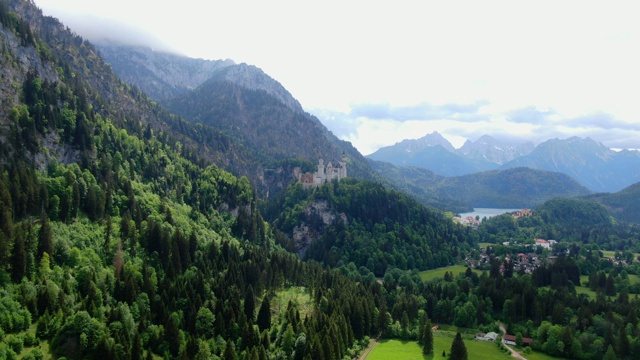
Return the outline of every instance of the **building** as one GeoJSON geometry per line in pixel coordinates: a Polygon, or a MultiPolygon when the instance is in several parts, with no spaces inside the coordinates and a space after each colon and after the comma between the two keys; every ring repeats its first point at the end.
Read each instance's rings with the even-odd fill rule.
{"type": "Polygon", "coordinates": [[[551,248],[551,244],[547,240],[538,238],[534,240],[536,246],[542,247],[546,249],[550,249],[551,248]]]}
{"type": "Polygon", "coordinates": [[[533,212],[529,209],[522,209],[518,211],[516,211],[513,213],[512,214],[513,217],[517,219],[523,217],[528,217],[532,216],[533,212]]]}
{"type": "Polygon", "coordinates": [[[316,172],[312,174],[310,173],[302,173],[300,167],[294,168],[294,175],[303,186],[305,189],[311,187],[317,187],[334,179],[340,180],[347,177],[347,164],[346,166],[347,159],[344,154],[336,167],[330,162],[325,166],[323,159],[319,159],[316,172]]]}
{"type": "MultiPolygon", "coordinates": [[[[505,334],[503,338],[505,344],[510,345],[517,345],[516,342],[516,336],[514,335],[505,334]]],[[[523,344],[523,346],[530,346],[533,341],[533,339],[524,337],[522,338],[523,344]]]]}
{"type": "Polygon", "coordinates": [[[475,340],[488,341],[494,341],[497,339],[498,335],[498,334],[494,332],[490,332],[485,334],[483,333],[477,333],[475,336],[475,340]]]}

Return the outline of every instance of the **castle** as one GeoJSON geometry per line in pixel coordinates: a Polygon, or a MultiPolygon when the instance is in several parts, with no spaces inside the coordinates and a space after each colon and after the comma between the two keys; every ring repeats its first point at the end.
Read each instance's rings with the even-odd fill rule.
{"type": "Polygon", "coordinates": [[[330,161],[325,167],[323,159],[320,159],[317,166],[318,170],[314,173],[302,173],[300,167],[294,168],[294,175],[303,186],[306,189],[310,187],[317,187],[334,179],[340,180],[347,177],[347,167],[346,163],[347,159],[344,154],[339,162],[339,166],[334,167],[330,161]]]}

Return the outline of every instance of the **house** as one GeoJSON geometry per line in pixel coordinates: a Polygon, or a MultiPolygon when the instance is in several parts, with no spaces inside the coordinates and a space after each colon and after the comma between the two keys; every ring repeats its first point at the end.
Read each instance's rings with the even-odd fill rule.
{"type": "Polygon", "coordinates": [[[542,247],[547,250],[551,248],[551,245],[548,240],[537,238],[534,241],[535,245],[541,247],[542,247]]]}
{"type": "Polygon", "coordinates": [[[498,335],[498,334],[494,332],[490,332],[485,334],[483,333],[477,333],[475,336],[475,340],[486,341],[494,341],[497,339],[498,335]]]}
{"type": "MultiPolygon", "coordinates": [[[[510,345],[517,345],[516,342],[516,336],[514,335],[505,334],[503,338],[505,344],[510,345]]],[[[522,338],[523,344],[523,346],[530,346],[533,341],[533,339],[524,337],[522,338]]]]}
{"type": "Polygon", "coordinates": [[[523,210],[516,211],[513,213],[512,214],[513,217],[517,219],[523,217],[528,217],[532,216],[532,211],[529,209],[521,209],[523,210]]]}

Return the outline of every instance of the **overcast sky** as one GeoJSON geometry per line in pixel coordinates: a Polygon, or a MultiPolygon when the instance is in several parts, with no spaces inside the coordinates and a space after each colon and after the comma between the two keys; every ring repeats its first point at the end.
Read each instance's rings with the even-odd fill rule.
{"type": "Polygon", "coordinates": [[[640,23],[634,2],[600,1],[332,1],[250,1],[52,0],[35,0],[45,13],[59,18],[73,30],[90,39],[99,32],[198,58],[228,59],[255,65],[285,86],[307,111],[317,115],[338,137],[350,141],[365,155],[406,138],[418,138],[437,130],[458,147],[467,139],[475,140],[484,133],[498,137],[523,138],[537,143],[551,138],[590,137],[612,148],[640,148],[640,88],[640,23]],[[123,31],[117,31],[109,22],[118,24],[123,31]]]}

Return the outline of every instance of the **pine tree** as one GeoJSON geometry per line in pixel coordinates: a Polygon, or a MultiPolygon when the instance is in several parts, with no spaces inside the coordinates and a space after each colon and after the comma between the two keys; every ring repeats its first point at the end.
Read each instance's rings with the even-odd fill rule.
{"type": "Polygon", "coordinates": [[[263,298],[263,300],[260,308],[258,314],[256,322],[260,330],[260,331],[269,330],[271,326],[271,316],[270,303],[268,295],[263,298]]]}
{"type": "Polygon", "coordinates": [[[37,259],[41,259],[42,255],[46,252],[51,257],[53,253],[52,230],[46,213],[43,213],[41,219],[41,225],[38,236],[37,259]]]}
{"type": "Polygon", "coordinates": [[[423,354],[427,355],[433,353],[433,342],[434,342],[432,329],[432,325],[431,320],[428,319],[425,324],[423,330],[423,336],[422,340],[423,346],[423,354]]]}
{"type": "Polygon", "coordinates": [[[253,289],[251,285],[249,285],[248,289],[245,296],[244,303],[244,312],[249,322],[253,324],[255,317],[255,302],[253,289]]]}
{"type": "Polygon", "coordinates": [[[468,358],[467,350],[463,340],[460,333],[458,331],[452,343],[450,354],[450,360],[467,360],[468,358]]]}
{"type": "Polygon", "coordinates": [[[237,359],[237,355],[235,349],[235,347],[232,341],[228,341],[225,348],[223,358],[225,360],[235,360],[237,359]]]}
{"type": "MultiPolygon", "coordinates": [[[[12,260],[11,264],[12,276],[12,280],[17,283],[21,281],[24,276],[26,272],[27,266],[27,258],[25,237],[21,230],[14,238],[14,245],[11,254],[12,260]]],[[[4,233],[0,232],[0,238],[4,237],[4,233]]]]}
{"type": "Polygon", "coordinates": [[[612,346],[613,345],[609,345],[604,357],[604,360],[616,360],[618,359],[612,346]]]}

